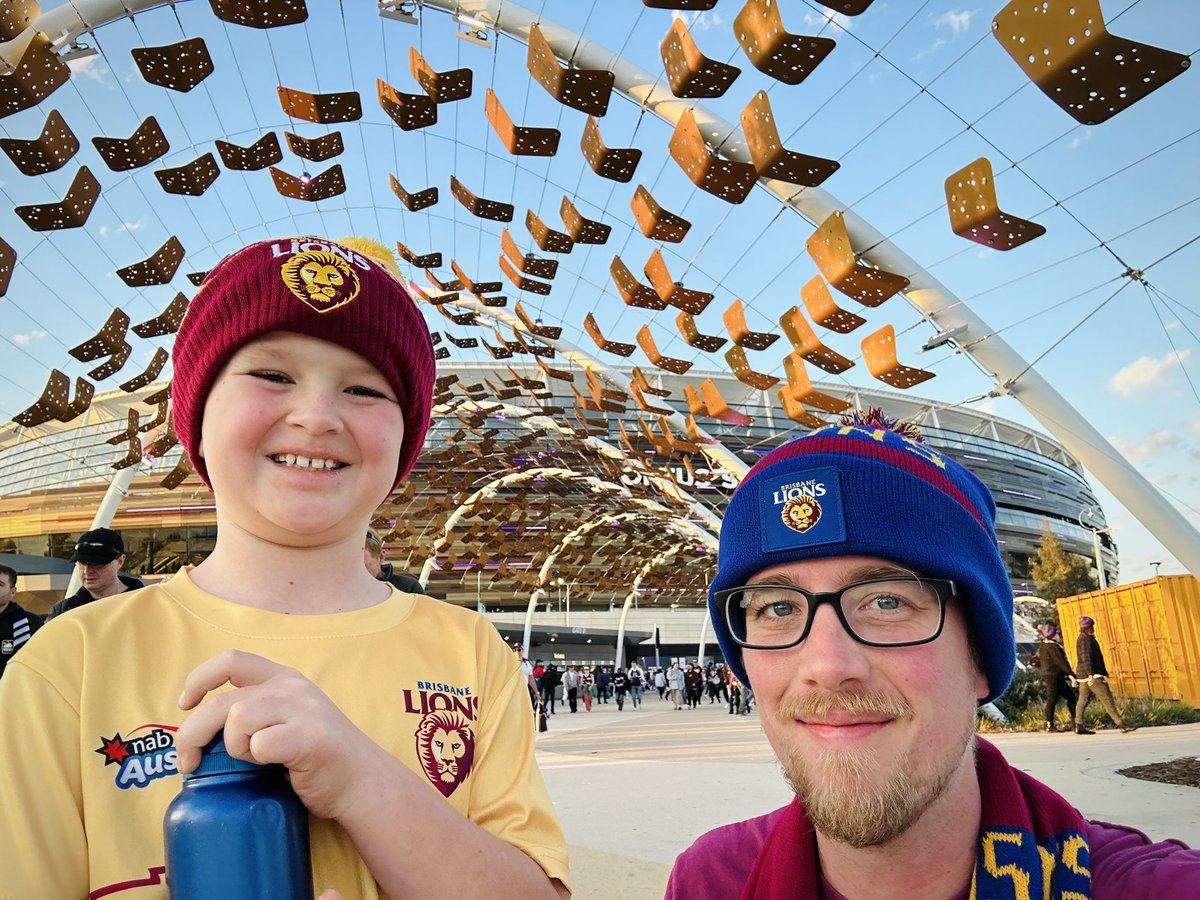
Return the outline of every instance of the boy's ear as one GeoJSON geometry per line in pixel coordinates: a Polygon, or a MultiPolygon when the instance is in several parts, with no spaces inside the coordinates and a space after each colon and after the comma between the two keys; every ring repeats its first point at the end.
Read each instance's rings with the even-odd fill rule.
{"type": "Polygon", "coordinates": [[[200,458],[205,458],[203,439],[202,437],[197,447],[197,453],[200,458]]]}

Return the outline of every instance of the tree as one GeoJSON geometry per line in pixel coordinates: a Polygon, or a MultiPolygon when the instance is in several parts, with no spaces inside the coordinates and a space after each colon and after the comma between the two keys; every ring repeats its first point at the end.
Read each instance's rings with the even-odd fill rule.
{"type": "Polygon", "coordinates": [[[1089,565],[1081,556],[1065,551],[1059,538],[1047,528],[1043,533],[1038,546],[1037,559],[1031,563],[1031,571],[1037,593],[1042,599],[1052,603],[1059,599],[1096,590],[1098,586],[1090,571],[1089,565]]]}

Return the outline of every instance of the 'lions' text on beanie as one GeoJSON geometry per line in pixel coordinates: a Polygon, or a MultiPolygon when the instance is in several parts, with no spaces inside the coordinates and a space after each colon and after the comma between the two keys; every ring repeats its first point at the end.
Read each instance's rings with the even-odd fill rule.
{"type": "Polygon", "coordinates": [[[767,567],[799,560],[845,556],[875,556],[906,566],[922,576],[953,579],[958,585],[989,684],[988,702],[1003,694],[1011,679],[1015,663],[1012,590],[1000,554],[994,526],[995,504],[987,488],[963,466],[924,444],[914,426],[885,420],[879,410],[845,416],[842,421],[785,444],[764,457],[749,472],[732,497],[722,522],[717,574],[708,591],[710,616],[726,661],[739,679],[746,681],[741,648],[730,638],[724,610],[716,607],[716,592],[739,586],[767,567]],[[798,490],[818,496],[801,522],[787,516],[789,493],[798,490]]]}
{"type": "Polygon", "coordinates": [[[208,484],[205,462],[198,452],[205,401],[222,367],[242,345],[274,331],[293,332],[333,342],[366,358],[382,373],[396,392],[405,423],[394,484],[399,484],[411,469],[422,448],[430,421],[435,365],[431,340],[424,318],[397,278],[370,252],[373,242],[349,238],[344,245],[313,236],[262,241],[229,255],[210,272],[189,307],[176,336],[173,352],[172,422],[175,431],[199,476],[208,484]]]}

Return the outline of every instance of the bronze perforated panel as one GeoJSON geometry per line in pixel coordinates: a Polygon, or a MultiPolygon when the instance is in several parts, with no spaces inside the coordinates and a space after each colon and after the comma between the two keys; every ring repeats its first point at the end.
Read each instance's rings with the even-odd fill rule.
{"type": "Polygon", "coordinates": [[[588,245],[603,245],[611,234],[611,226],[584,217],[565,194],[560,205],[560,215],[568,234],[576,243],[588,245]]]}
{"type": "Polygon", "coordinates": [[[584,156],[589,165],[596,174],[614,181],[625,183],[631,180],[642,155],[642,150],[635,148],[607,148],[603,142],[597,121],[593,116],[589,116],[582,135],[581,148],[584,156]]]}
{"type": "Polygon", "coordinates": [[[525,274],[540,278],[553,279],[556,275],[559,264],[556,260],[537,257],[531,254],[523,254],[508,230],[504,228],[501,235],[501,249],[511,262],[514,268],[525,274]]]}
{"type": "Polygon", "coordinates": [[[838,374],[853,366],[852,361],[823,344],[798,307],[793,306],[780,317],[780,324],[796,352],[807,361],[833,374],[838,374]]]}
{"type": "Polygon", "coordinates": [[[57,369],[53,369],[39,399],[25,410],[13,417],[13,422],[23,427],[35,427],[53,419],[67,424],[83,413],[88,407],[94,394],[94,385],[82,378],[76,378],[74,399],[70,397],[70,381],[66,375],[57,369]]]}
{"type": "Polygon", "coordinates": [[[681,375],[687,372],[693,365],[690,361],[664,356],[658,349],[648,325],[643,325],[637,333],[636,338],[637,342],[652,364],[657,367],[673,373],[681,375]]]}
{"type": "Polygon", "coordinates": [[[778,383],[780,379],[752,369],[747,359],[745,350],[735,344],[725,354],[725,358],[739,381],[755,389],[764,391],[769,389],[778,383]]]}
{"type": "Polygon", "coordinates": [[[86,165],[81,167],[63,200],[59,202],[15,207],[14,211],[32,230],[39,231],[55,230],[82,226],[86,221],[100,195],[100,185],[86,165]]]}
{"type": "Polygon", "coordinates": [[[7,292],[17,259],[16,251],[0,236],[0,297],[4,296],[7,292]]]}
{"type": "Polygon", "coordinates": [[[734,20],[734,34],[749,59],[758,70],[786,84],[793,85],[801,83],[834,48],[835,42],[829,38],[805,36],[789,33],[784,27],[776,0],[748,0],[734,20]]]}
{"type": "Polygon", "coordinates": [[[718,0],[642,0],[645,7],[659,9],[693,11],[702,11],[711,10],[716,4],[718,0]]]}
{"type": "Polygon", "coordinates": [[[815,0],[821,5],[849,16],[859,15],[872,5],[873,0],[815,0]]]}
{"type": "Polygon", "coordinates": [[[656,310],[665,309],[667,305],[652,288],[638,281],[619,256],[614,256],[610,269],[610,274],[623,301],[627,305],[645,309],[656,310]]]}
{"type": "Polygon", "coordinates": [[[414,130],[430,126],[436,123],[438,114],[436,102],[425,94],[412,94],[400,92],[382,80],[377,79],[377,98],[380,106],[402,130],[414,130]]]}
{"type": "Polygon", "coordinates": [[[565,253],[570,253],[574,245],[573,239],[567,234],[550,229],[532,210],[528,210],[525,222],[527,228],[539,248],[546,252],[565,253]]]}
{"type": "Polygon", "coordinates": [[[257,171],[282,161],[282,151],[275,132],[269,132],[247,148],[218,139],[215,142],[216,148],[226,168],[233,170],[250,171],[257,171]]]}
{"type": "Polygon", "coordinates": [[[596,322],[593,314],[590,311],[584,319],[584,329],[600,349],[624,358],[630,357],[636,348],[633,344],[624,343],[607,340],[596,322]]]}
{"type": "Polygon", "coordinates": [[[175,333],[180,325],[189,305],[189,299],[180,291],[158,316],[133,326],[134,333],[143,338],[152,338],[175,333]]]}
{"type": "Polygon", "coordinates": [[[155,349],[152,359],[143,372],[128,381],[122,382],[119,386],[122,391],[132,393],[140,390],[152,384],[159,376],[169,358],[168,352],[164,348],[160,347],[155,349]]]}
{"type": "Polygon", "coordinates": [[[107,439],[106,443],[112,445],[127,444],[127,451],[125,457],[112,464],[112,468],[117,470],[130,467],[141,460],[141,447],[138,435],[139,412],[131,407],[128,411],[126,427],[122,431],[107,439]]]}
{"type": "Polygon", "coordinates": [[[733,425],[745,427],[753,424],[754,418],[732,409],[719,390],[713,380],[709,378],[701,382],[701,393],[705,407],[709,416],[733,425]]]}
{"type": "Polygon", "coordinates": [[[945,190],[953,231],[961,237],[1005,252],[1045,234],[1045,228],[1037,223],[1006,213],[999,209],[992,168],[988,160],[982,157],[945,179],[945,190]]]}
{"type": "Polygon", "coordinates": [[[784,367],[790,393],[798,401],[831,414],[843,412],[851,407],[849,403],[833,396],[818,391],[813,387],[803,360],[796,352],[785,358],[784,367]]]}
{"type": "Polygon", "coordinates": [[[686,26],[680,19],[674,19],[660,47],[660,52],[671,91],[678,98],[713,98],[722,96],[729,88],[740,73],[740,68],[705,57],[700,51],[686,26]]]}
{"type": "Polygon", "coordinates": [[[802,404],[792,396],[790,386],[779,387],[778,397],[786,415],[795,422],[811,429],[817,429],[823,427],[828,423],[806,410],[802,404]]]}
{"type": "Polygon", "coordinates": [[[508,222],[512,221],[514,210],[514,205],[479,197],[473,193],[455,177],[451,176],[451,187],[452,195],[473,215],[477,217],[497,221],[508,222]]]}
{"type": "Polygon", "coordinates": [[[711,152],[696,122],[693,112],[687,109],[676,125],[668,146],[671,156],[696,186],[730,203],[742,203],[757,180],[757,173],[753,165],[722,159],[711,152]]]}
{"type": "Polygon", "coordinates": [[[500,281],[486,282],[475,281],[465,274],[457,262],[451,259],[451,268],[465,289],[476,295],[488,293],[493,293],[502,289],[503,285],[500,281]]]}
{"type": "Polygon", "coordinates": [[[907,277],[860,264],[851,245],[843,215],[839,210],[831,213],[805,244],[810,255],[827,281],[841,292],[868,306],[876,307],[909,285],[907,277]]]}
{"type": "Polygon", "coordinates": [[[659,241],[671,243],[678,243],[682,241],[690,228],[691,223],[680,216],[669,212],[656,202],[650,193],[644,186],[639,184],[631,201],[631,207],[638,225],[644,236],[659,241]]]}
{"type": "Polygon", "coordinates": [[[759,91],[741,113],[740,120],[754,167],[759,175],[803,186],[818,186],[833,174],[841,166],[837,161],[809,155],[789,150],[783,147],[766,91],[759,91]]]}
{"type": "Polygon", "coordinates": [[[283,111],[291,117],[320,124],[333,124],[357,120],[362,117],[361,97],[356,91],[314,94],[280,86],[277,89],[283,111]]]}
{"type": "Polygon", "coordinates": [[[801,295],[807,312],[816,324],[839,333],[849,333],[864,324],[866,320],[854,313],[838,307],[822,277],[817,274],[801,288],[801,295]]]}
{"type": "Polygon", "coordinates": [[[95,336],[67,351],[72,357],[82,362],[89,362],[105,357],[109,357],[107,362],[89,373],[92,378],[102,380],[117,371],[129,357],[132,347],[125,339],[130,320],[128,315],[119,309],[115,309],[95,336]]]}
{"type": "Polygon", "coordinates": [[[723,313],[723,321],[730,336],[736,345],[758,351],[766,350],[775,343],[779,335],[772,333],[757,332],[750,330],[746,322],[744,305],[740,299],[735,299],[731,306],[723,313]]]}
{"type": "Polygon", "coordinates": [[[419,211],[433,205],[438,202],[438,188],[434,186],[412,193],[408,192],[393,175],[389,174],[389,184],[393,192],[401,201],[406,208],[414,212],[419,211]]]}
{"type": "Polygon", "coordinates": [[[40,4],[34,0],[10,0],[0,5],[0,42],[5,42],[13,40],[19,36],[37,20],[41,14],[40,4]]]}
{"type": "Polygon", "coordinates": [[[676,318],[676,325],[685,342],[690,346],[695,347],[707,353],[714,353],[718,351],[728,342],[726,338],[702,334],[696,325],[693,315],[682,310],[676,318]]]}
{"type": "Polygon", "coordinates": [[[602,116],[606,113],[615,77],[612,72],[605,70],[593,70],[561,67],[552,49],[537,24],[530,26],[527,60],[527,67],[533,78],[547,90],[556,100],[565,105],[595,116],[602,116]]]}
{"type": "Polygon", "coordinates": [[[493,90],[489,87],[486,92],[485,101],[485,109],[486,117],[506,149],[513,155],[538,156],[554,156],[557,151],[561,133],[557,129],[515,125],[493,90]]]}
{"type": "Polygon", "coordinates": [[[344,142],[340,131],[335,131],[310,140],[290,132],[285,132],[285,138],[291,152],[300,157],[315,162],[327,160],[344,152],[344,142]]]}
{"type": "Polygon", "coordinates": [[[895,388],[907,389],[935,377],[933,372],[901,365],[897,359],[894,328],[889,324],[864,338],[860,345],[868,368],[871,375],[895,388]]]}
{"type": "Polygon", "coordinates": [[[474,337],[458,338],[452,335],[448,332],[445,332],[446,339],[460,349],[473,349],[478,347],[478,339],[474,337]]]}
{"type": "Polygon", "coordinates": [[[173,194],[196,196],[202,195],[215,181],[220,174],[220,170],[212,153],[206,153],[183,167],[160,169],[154,173],[165,192],[173,194]]]}
{"type": "Polygon", "coordinates": [[[1011,0],[993,19],[993,34],[1026,75],[1053,101],[1079,122],[1090,126],[1101,123],[1134,104],[1190,67],[1189,56],[1113,35],[1106,30],[1098,0],[1076,0],[1052,2],[1028,0],[1011,0]]]}
{"type": "Polygon", "coordinates": [[[436,103],[448,103],[468,98],[472,92],[473,76],[470,68],[461,68],[439,72],[434,70],[415,47],[410,47],[410,72],[430,98],[436,103]]]}
{"type": "Polygon", "coordinates": [[[209,0],[213,12],[219,19],[234,24],[264,29],[301,23],[307,20],[308,14],[305,0],[209,0]]]}
{"type": "Polygon", "coordinates": [[[396,242],[397,251],[402,259],[415,266],[422,269],[431,268],[439,268],[442,264],[442,254],[436,251],[423,255],[418,255],[401,242],[396,242]]]}
{"type": "Polygon", "coordinates": [[[551,340],[556,340],[560,338],[562,333],[562,327],[541,325],[538,320],[530,318],[520,301],[516,301],[514,310],[529,332],[538,336],[551,340]]]}
{"type": "Polygon", "coordinates": [[[466,288],[461,279],[457,278],[442,282],[432,270],[426,269],[425,273],[427,280],[436,288],[443,293],[463,291],[466,288]]]}
{"type": "Polygon", "coordinates": [[[64,84],[70,78],[70,69],[54,51],[50,39],[44,34],[27,32],[14,39],[14,43],[28,40],[27,45],[15,70],[11,73],[0,77],[0,118],[35,106],[64,84]]]}
{"type": "Polygon", "coordinates": [[[98,136],[92,139],[94,147],[109,168],[114,171],[126,171],[142,167],[164,156],[169,151],[169,144],[161,127],[154,116],[148,116],[138,127],[129,138],[123,139],[98,136]]]}
{"type": "Polygon", "coordinates": [[[643,270],[650,282],[651,286],[662,300],[668,304],[693,315],[701,314],[712,301],[714,294],[688,289],[671,277],[661,251],[656,249],[652,253],[643,270]]]}
{"type": "Polygon", "coordinates": [[[347,189],[341,164],[335,164],[323,172],[306,180],[302,177],[294,176],[275,167],[270,168],[276,190],[283,196],[293,199],[314,202],[342,194],[347,189]]]}
{"type": "Polygon", "coordinates": [[[185,255],[184,247],[176,236],[171,236],[157,251],[145,260],[117,270],[117,274],[129,287],[136,288],[168,283],[174,276],[185,255]]]}
{"type": "Polygon", "coordinates": [[[19,171],[28,176],[44,174],[58,170],[77,153],[80,143],[58,110],[51,110],[38,137],[30,140],[11,138],[0,138],[0,147],[19,171]]]}
{"type": "Polygon", "coordinates": [[[194,285],[198,287],[202,285],[208,273],[208,269],[204,271],[187,273],[188,280],[194,285]]]}
{"type": "Polygon", "coordinates": [[[151,84],[182,92],[190,91],[215,70],[204,39],[197,37],[169,45],[131,49],[131,54],[144,79],[151,84]]]}
{"type": "Polygon", "coordinates": [[[160,482],[160,486],[168,490],[173,490],[183,483],[194,471],[186,453],[183,453],[170,473],[160,482]]]}
{"type": "Polygon", "coordinates": [[[520,290],[547,296],[551,291],[551,284],[524,277],[512,264],[506,255],[501,255],[498,260],[502,272],[514,286],[520,290]]]}

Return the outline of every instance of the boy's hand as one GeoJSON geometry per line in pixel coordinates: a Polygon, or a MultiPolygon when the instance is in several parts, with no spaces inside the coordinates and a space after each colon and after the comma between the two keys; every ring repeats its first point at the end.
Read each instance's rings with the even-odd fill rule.
{"type": "Polygon", "coordinates": [[[376,747],[316,685],[298,671],[250,653],[228,650],[198,665],[188,676],[178,704],[185,710],[197,707],[209,692],[228,684],[236,689],[216,693],[189,715],[175,735],[180,772],[190,772],[199,764],[201,748],[224,728],[224,742],[229,755],[261,764],[281,764],[288,768],[292,787],[311,813],[321,818],[337,818],[350,802],[361,772],[371,771],[366,764],[376,747]]]}

